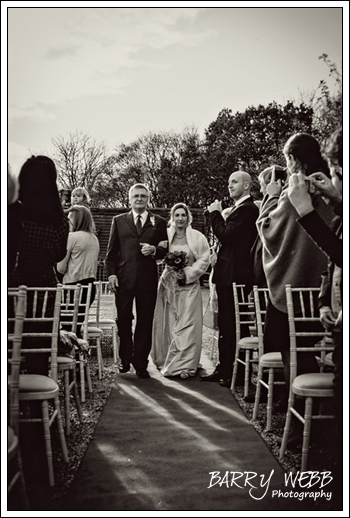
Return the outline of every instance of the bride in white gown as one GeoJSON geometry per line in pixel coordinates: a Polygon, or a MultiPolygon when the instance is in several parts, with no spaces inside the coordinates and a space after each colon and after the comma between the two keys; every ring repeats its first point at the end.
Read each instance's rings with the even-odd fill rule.
{"type": "Polygon", "coordinates": [[[179,376],[185,378],[195,375],[199,364],[202,342],[202,300],[199,279],[208,268],[210,251],[208,242],[203,234],[191,228],[192,216],[187,206],[182,203],[177,203],[171,210],[171,218],[168,233],[169,252],[180,251],[185,251],[188,257],[188,262],[181,272],[176,272],[167,265],[159,281],[157,300],[153,323],[153,335],[151,355],[152,360],[164,376],[179,376]],[[184,285],[179,285],[179,279],[184,279],[184,285]]]}

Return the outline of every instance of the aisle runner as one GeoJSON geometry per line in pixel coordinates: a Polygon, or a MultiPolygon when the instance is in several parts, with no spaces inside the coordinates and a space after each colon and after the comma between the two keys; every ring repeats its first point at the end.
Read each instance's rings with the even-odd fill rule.
{"type": "Polygon", "coordinates": [[[182,380],[172,380],[162,377],[152,363],[150,367],[151,379],[139,379],[134,372],[119,376],[108,400],[92,441],[67,499],[64,510],[165,511],[170,510],[187,511],[210,510],[226,511],[233,510],[266,510],[297,509],[298,501],[293,498],[278,498],[277,490],[286,490],[284,472],[263,441],[245,417],[229,391],[215,383],[200,382],[198,377],[182,380]]]}

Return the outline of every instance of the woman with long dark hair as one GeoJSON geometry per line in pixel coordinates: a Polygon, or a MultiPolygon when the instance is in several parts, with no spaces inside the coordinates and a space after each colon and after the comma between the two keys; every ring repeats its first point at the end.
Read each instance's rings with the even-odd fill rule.
{"type": "Polygon", "coordinates": [[[57,186],[57,174],[54,162],[46,156],[33,156],[22,166],[19,176],[19,200],[23,206],[22,219],[22,232],[17,260],[11,279],[11,284],[15,286],[22,284],[29,286],[56,286],[57,280],[55,269],[55,264],[65,257],[69,226],[67,218],[64,214],[59,197],[57,186]]]}
{"type": "MultiPolygon", "coordinates": [[[[15,267],[9,277],[9,286],[16,286],[23,285],[34,287],[53,287],[57,285],[55,265],[65,256],[69,227],[68,219],[63,212],[56,183],[57,175],[55,164],[51,159],[45,156],[32,156],[22,166],[19,176],[19,202],[22,206],[22,227],[15,267]]],[[[27,372],[48,375],[48,355],[42,354],[30,354],[26,359],[25,368],[27,372]]],[[[48,301],[46,312],[47,316],[53,316],[54,300],[54,294],[48,301]]],[[[26,338],[26,347],[36,346],[31,343],[32,339],[26,338]]],[[[30,293],[28,293],[27,304],[29,309],[32,303],[30,293]]],[[[38,300],[38,312],[42,302],[38,300]]],[[[31,324],[26,324],[28,333],[31,324]]],[[[46,324],[42,323],[41,331],[46,324]]]]}

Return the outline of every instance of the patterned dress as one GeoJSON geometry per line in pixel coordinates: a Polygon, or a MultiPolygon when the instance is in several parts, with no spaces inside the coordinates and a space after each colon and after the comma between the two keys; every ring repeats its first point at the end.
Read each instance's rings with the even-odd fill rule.
{"type": "MultiPolygon", "coordinates": [[[[64,216],[61,223],[58,227],[51,225],[44,225],[33,221],[23,220],[16,265],[9,281],[9,286],[25,285],[29,287],[54,287],[58,284],[55,269],[56,263],[65,257],[69,227],[68,219],[64,216]]],[[[39,354],[29,354],[25,359],[25,364],[21,367],[30,373],[48,375],[48,354],[41,353],[39,354]]],[[[52,328],[52,322],[45,323],[25,323],[24,332],[45,331],[50,332],[52,328]],[[40,330],[36,327],[40,324],[40,330]]],[[[48,298],[46,313],[48,317],[53,315],[54,303],[54,292],[48,298]]],[[[23,345],[27,348],[36,348],[36,339],[26,338],[23,345]]],[[[32,295],[29,291],[27,295],[27,314],[29,317],[32,305],[32,295]]],[[[42,340],[42,347],[50,347],[51,339],[42,340]],[[43,343],[47,340],[47,345],[43,343]]],[[[37,311],[40,312],[42,302],[39,298],[37,311]]]]}

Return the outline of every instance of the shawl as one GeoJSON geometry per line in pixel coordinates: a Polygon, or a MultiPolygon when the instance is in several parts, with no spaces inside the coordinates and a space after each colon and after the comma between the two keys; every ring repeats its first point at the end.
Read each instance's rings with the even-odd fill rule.
{"type": "MultiPolygon", "coordinates": [[[[198,279],[206,272],[209,265],[210,249],[206,238],[202,233],[194,229],[188,224],[186,231],[186,239],[190,250],[195,257],[195,261],[192,266],[186,266],[184,270],[186,277],[186,284],[193,283],[198,279]]],[[[175,232],[175,227],[173,224],[167,229],[169,243],[169,247],[174,238],[175,232]]]]}
{"type": "MultiPolygon", "coordinates": [[[[297,221],[299,217],[288,197],[286,185],[279,197],[265,195],[260,210],[256,225],[263,244],[263,265],[272,303],[279,311],[287,313],[285,290],[285,285],[290,284],[294,287],[319,287],[321,283],[321,273],[326,269],[326,257],[301,227],[297,221]]],[[[319,198],[317,210],[326,222],[330,224],[332,210],[319,198]]]]}

